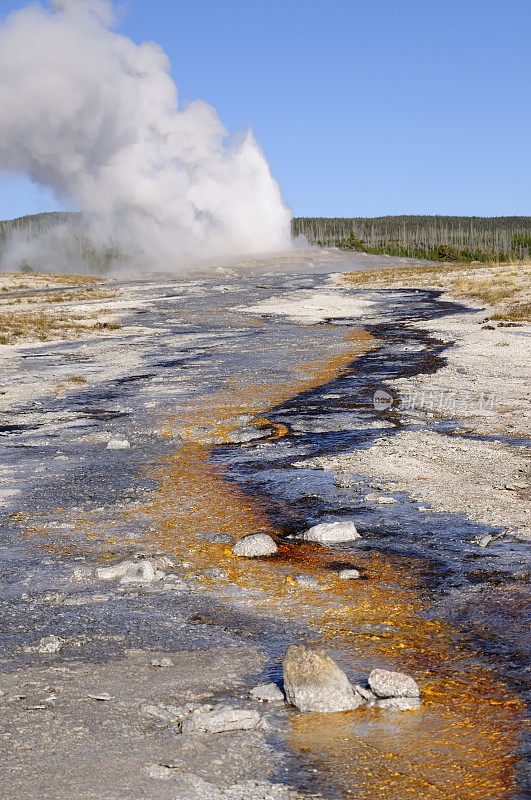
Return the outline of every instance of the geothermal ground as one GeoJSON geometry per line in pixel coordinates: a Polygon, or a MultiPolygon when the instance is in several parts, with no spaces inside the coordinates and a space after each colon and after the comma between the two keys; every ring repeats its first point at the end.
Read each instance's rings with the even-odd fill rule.
{"type": "Polygon", "coordinates": [[[357,285],[338,273],[382,263],[377,258],[323,254],[252,263],[194,278],[161,276],[103,283],[62,276],[2,276],[0,537],[2,799],[9,800],[207,800],[318,798],[454,800],[519,800],[526,796],[526,703],[529,699],[529,490],[526,455],[529,438],[529,324],[491,319],[493,309],[465,306],[433,286],[357,285]],[[260,683],[282,684],[281,656],[292,643],[322,644],[354,683],[362,683],[375,666],[405,672],[420,685],[422,706],[412,712],[363,707],[342,713],[301,713],[281,700],[259,701],[249,693],[260,683]],[[302,541],[296,536],[318,522],[354,521],[362,538],[331,546],[302,541]],[[230,548],[240,537],[258,532],[272,536],[279,550],[263,558],[237,557],[230,548]],[[219,733],[197,723],[213,712],[219,733]],[[344,568],[358,570],[358,580],[340,580],[344,568]]]}

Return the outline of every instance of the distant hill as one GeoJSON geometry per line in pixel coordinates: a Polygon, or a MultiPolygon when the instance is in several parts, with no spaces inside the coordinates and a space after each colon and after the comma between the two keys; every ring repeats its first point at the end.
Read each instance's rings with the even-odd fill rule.
{"type": "Polygon", "coordinates": [[[120,258],[120,254],[114,246],[97,246],[91,239],[80,213],[74,212],[48,212],[16,218],[12,220],[0,221],[0,268],[9,270],[65,272],[75,271],[101,274],[109,271],[120,258]]]}
{"type": "Polygon", "coordinates": [[[299,217],[292,220],[292,236],[304,235],[311,244],[368,251],[367,252],[437,260],[484,261],[495,260],[506,261],[531,259],[531,217],[463,217],[441,216],[401,215],[370,218],[311,218],[299,217]]]}
{"type": "Polygon", "coordinates": [[[4,242],[10,234],[16,231],[27,231],[31,233],[41,233],[51,227],[64,222],[70,221],[80,215],[69,212],[45,212],[42,213],[24,216],[10,220],[0,221],[0,244],[4,242]]]}

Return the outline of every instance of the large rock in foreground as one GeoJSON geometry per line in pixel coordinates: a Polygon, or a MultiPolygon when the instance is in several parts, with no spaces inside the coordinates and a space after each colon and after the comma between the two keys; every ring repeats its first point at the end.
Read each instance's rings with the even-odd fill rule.
{"type": "Polygon", "coordinates": [[[291,645],[287,650],[283,660],[284,686],[287,701],[302,711],[335,712],[356,709],[363,703],[362,699],[355,691],[344,672],[339,668],[323,648],[304,645],[291,645]]]}
{"type": "Polygon", "coordinates": [[[254,557],[270,555],[276,553],[278,549],[276,544],[270,535],[259,533],[247,536],[235,543],[232,548],[232,552],[236,555],[242,557],[254,557]]]}
{"type": "Polygon", "coordinates": [[[299,536],[305,541],[314,542],[322,544],[334,544],[352,541],[362,538],[361,537],[352,521],[340,521],[331,523],[323,523],[312,527],[299,536]]]}
{"type": "Polygon", "coordinates": [[[390,671],[381,669],[373,669],[369,676],[368,682],[371,689],[378,698],[399,698],[403,697],[414,698],[418,698],[420,694],[419,686],[411,677],[403,673],[390,671]]]}

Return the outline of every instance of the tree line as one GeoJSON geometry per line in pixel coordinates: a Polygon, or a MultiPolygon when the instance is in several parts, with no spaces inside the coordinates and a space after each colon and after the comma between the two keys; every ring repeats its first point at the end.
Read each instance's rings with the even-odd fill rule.
{"type": "MultiPolygon", "coordinates": [[[[499,261],[526,260],[531,258],[531,217],[471,217],[404,215],[372,218],[318,218],[300,217],[292,219],[292,234],[294,238],[302,235],[312,244],[349,250],[359,250],[370,253],[442,261],[499,261]]],[[[52,212],[25,216],[12,220],[0,222],[0,258],[2,248],[9,236],[19,231],[29,237],[37,236],[59,225],[66,225],[70,229],[69,248],[96,270],[105,272],[119,255],[111,248],[101,252],[95,248],[86,236],[79,213],[52,212]]]]}
{"type": "Polygon", "coordinates": [[[302,235],[312,244],[350,250],[359,250],[372,253],[442,261],[500,261],[523,260],[531,258],[531,217],[466,217],[403,215],[372,218],[315,218],[301,217],[292,219],[292,233],[294,237],[302,235]]]}

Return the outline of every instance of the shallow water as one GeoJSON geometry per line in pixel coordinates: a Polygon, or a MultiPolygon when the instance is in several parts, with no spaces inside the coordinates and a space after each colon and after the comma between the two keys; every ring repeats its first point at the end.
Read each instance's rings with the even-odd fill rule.
{"type": "MultiPolygon", "coordinates": [[[[411,671],[423,688],[424,704],[421,712],[396,715],[362,710],[337,716],[291,714],[289,725],[274,741],[286,751],[292,783],[331,797],[522,798],[525,792],[523,725],[531,615],[525,611],[527,555],[523,544],[504,539],[483,550],[470,540],[490,530],[459,515],[421,513],[407,495],[397,494],[395,506],[376,506],[363,500],[372,482],[362,479],[352,488],[338,488],[329,473],[293,467],[303,458],[369,446],[375,438],[391,437],[406,425],[397,412],[377,412],[373,403],[374,391],[393,378],[436,371],[443,362],[445,345],[408,323],[463,309],[438,299],[438,292],[385,290],[367,293],[376,305],[361,319],[302,325],[277,317],[241,314],[233,309],[285,291],[322,286],[323,276],[266,276],[243,278],[203,279],[145,289],[148,306],[131,321],[149,329],[136,340],[142,352],[141,365],[119,379],[81,389],[62,398],[44,398],[21,409],[16,419],[2,420],[2,457],[25,492],[3,511],[1,563],[6,577],[0,596],[4,617],[3,653],[12,657],[14,647],[48,633],[46,615],[35,612],[31,629],[24,629],[26,597],[68,585],[65,576],[77,557],[105,559],[129,547],[159,546],[188,561],[191,575],[215,563],[228,573],[228,582],[202,579],[199,589],[223,617],[233,615],[269,653],[268,676],[279,678],[279,659],[286,645],[299,638],[326,643],[353,679],[362,679],[374,665],[411,671]],[[294,543],[288,536],[315,522],[352,517],[364,539],[332,550],[294,543]],[[236,536],[261,530],[280,537],[280,557],[251,563],[235,559],[227,546],[236,536]],[[80,442],[80,437],[105,431],[131,439],[132,450],[107,451],[100,442],[80,442]],[[291,578],[296,571],[315,574],[329,587],[323,592],[299,589],[291,578]],[[364,580],[345,585],[333,578],[340,564],[359,567],[364,580]],[[256,439],[230,444],[234,431],[254,435],[256,439]]],[[[161,633],[153,623],[141,631],[130,629],[129,621],[148,607],[152,622],[171,618],[165,599],[139,597],[135,609],[109,607],[104,618],[93,617],[103,632],[130,630],[123,644],[100,652],[96,643],[75,657],[108,658],[122,646],[177,647],[180,633],[161,633]]],[[[90,367],[76,342],[33,349],[24,361],[29,372],[90,367]]],[[[187,631],[186,647],[232,642],[235,634],[229,629],[187,631]]],[[[86,605],[82,615],[72,606],[62,623],[81,633],[93,627],[86,605]]],[[[32,657],[17,651],[17,659],[30,663],[32,657]]]]}

